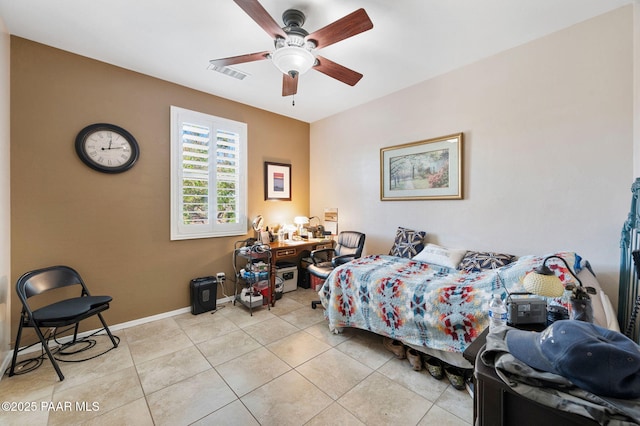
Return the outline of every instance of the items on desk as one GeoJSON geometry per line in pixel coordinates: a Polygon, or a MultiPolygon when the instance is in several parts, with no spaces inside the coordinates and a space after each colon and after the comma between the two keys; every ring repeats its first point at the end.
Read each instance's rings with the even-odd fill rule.
{"type": "Polygon", "coordinates": [[[298,216],[294,218],[294,224],[298,225],[297,226],[298,237],[303,235],[303,226],[309,223],[309,218],[305,216],[298,216]]]}
{"type": "Polygon", "coordinates": [[[295,225],[287,224],[283,224],[280,228],[278,241],[292,240],[297,229],[295,225]],[[283,238],[280,238],[280,232],[282,232],[282,234],[283,238]]]}
{"type": "MultiPolygon", "coordinates": [[[[279,225],[274,225],[265,229],[269,232],[269,242],[300,242],[309,240],[314,238],[321,239],[326,238],[331,236],[331,231],[326,231],[325,226],[319,224],[319,217],[314,217],[308,218],[301,216],[294,218],[294,222],[298,225],[284,223],[279,225]],[[314,226],[311,225],[312,220],[318,221],[318,224],[314,226]]],[[[261,239],[265,244],[266,235],[261,237],[261,239]]]]}
{"type": "Polygon", "coordinates": [[[324,226],[326,230],[325,234],[328,232],[333,235],[338,235],[338,208],[327,208],[324,212],[324,226]]]}

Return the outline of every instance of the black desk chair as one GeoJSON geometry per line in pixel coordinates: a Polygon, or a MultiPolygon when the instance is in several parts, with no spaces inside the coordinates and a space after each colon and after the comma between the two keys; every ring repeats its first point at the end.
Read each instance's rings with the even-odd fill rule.
{"type": "Polygon", "coordinates": [[[92,316],[97,315],[115,348],[118,344],[100,313],[109,308],[109,304],[113,299],[109,296],[91,296],[85,284],[79,274],[72,268],[65,266],[54,266],[25,273],[18,280],[16,286],[17,293],[23,305],[9,376],[14,375],[23,327],[33,327],[40,341],[61,381],[65,379],[54,357],[40,328],[54,328],[63,327],[75,324],[72,344],[76,342],[80,322],[92,316]],[[66,298],[33,310],[29,303],[28,299],[52,290],[76,285],[81,287],[80,297],[66,298]]]}
{"type": "MultiPolygon", "coordinates": [[[[339,233],[337,243],[334,248],[330,248],[315,250],[311,252],[311,257],[313,264],[308,266],[308,273],[324,281],[335,267],[361,257],[365,241],[365,234],[354,231],[344,231],[339,233]]],[[[311,301],[311,308],[315,310],[320,301],[311,301]]]]}

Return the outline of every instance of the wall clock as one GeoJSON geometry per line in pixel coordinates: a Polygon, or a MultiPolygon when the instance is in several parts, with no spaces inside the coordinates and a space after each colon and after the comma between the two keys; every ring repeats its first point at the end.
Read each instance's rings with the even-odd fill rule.
{"type": "Polygon", "coordinates": [[[76,151],[79,157],[86,165],[95,170],[106,173],[121,173],[131,168],[135,164],[139,157],[139,147],[137,142],[131,133],[120,127],[112,124],[102,123],[96,123],[88,126],[81,130],[76,137],[75,146],[76,151]]]}

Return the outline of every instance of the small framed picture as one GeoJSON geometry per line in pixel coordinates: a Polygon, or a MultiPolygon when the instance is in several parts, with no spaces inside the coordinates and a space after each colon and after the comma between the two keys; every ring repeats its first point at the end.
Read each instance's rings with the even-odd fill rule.
{"type": "Polygon", "coordinates": [[[264,162],[264,184],[265,200],[276,200],[291,201],[291,165],[282,163],[264,162]]]}

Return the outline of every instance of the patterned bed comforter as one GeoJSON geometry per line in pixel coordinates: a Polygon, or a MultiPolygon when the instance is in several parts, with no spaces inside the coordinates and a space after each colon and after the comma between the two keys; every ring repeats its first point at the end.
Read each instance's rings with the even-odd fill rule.
{"type": "MultiPolygon", "coordinates": [[[[466,272],[403,258],[384,255],[374,255],[352,261],[337,268],[330,274],[319,292],[331,330],[338,330],[343,327],[356,327],[399,340],[407,344],[451,352],[462,352],[488,325],[487,305],[494,293],[500,293],[505,297],[503,286],[510,292],[524,292],[521,281],[528,272],[539,266],[546,256],[526,256],[502,268],[477,272],[466,272]]],[[[575,283],[571,275],[559,260],[551,258],[547,264],[565,284],[575,283]]],[[[577,274],[585,262],[574,252],[553,253],[563,257],[577,274]]]]}

